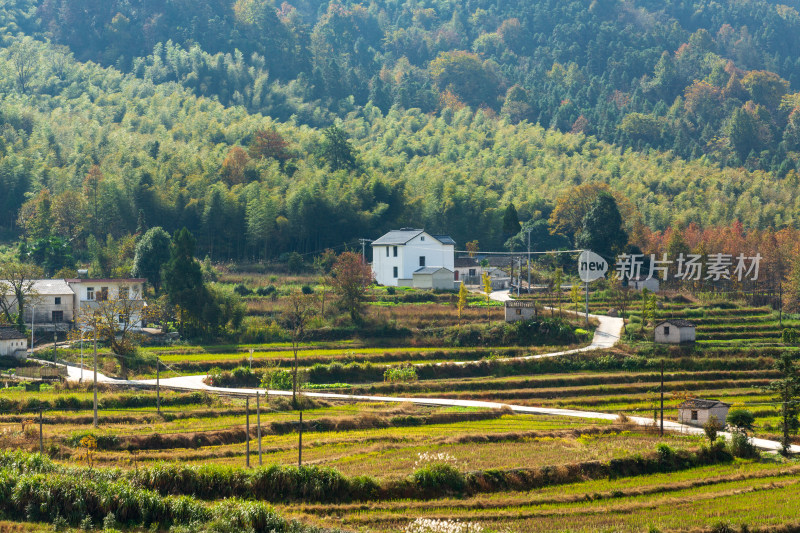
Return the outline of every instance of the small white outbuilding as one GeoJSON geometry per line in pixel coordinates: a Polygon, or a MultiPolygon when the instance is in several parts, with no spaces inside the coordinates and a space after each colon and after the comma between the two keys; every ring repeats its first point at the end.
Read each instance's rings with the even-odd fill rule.
{"type": "Polygon", "coordinates": [[[453,271],[443,267],[421,267],[412,274],[412,286],[416,288],[425,289],[454,290],[453,271]]]}
{"type": "Polygon", "coordinates": [[[696,341],[696,329],[695,324],[687,320],[679,319],[670,319],[657,324],[654,331],[654,340],[657,343],[676,344],[690,343],[696,341]]]}
{"type": "Polygon", "coordinates": [[[525,320],[530,320],[536,317],[536,311],[535,302],[532,300],[507,300],[505,303],[505,322],[515,322],[525,320]]]}
{"type": "Polygon", "coordinates": [[[659,292],[660,288],[660,282],[658,278],[641,276],[628,280],[629,287],[635,290],[640,291],[646,289],[651,292],[659,292]]]}
{"type": "Polygon", "coordinates": [[[10,327],[0,327],[0,356],[11,357],[24,360],[27,348],[27,337],[14,328],[10,327]]]}
{"type": "Polygon", "coordinates": [[[702,426],[713,416],[723,428],[725,425],[730,405],[715,399],[691,399],[683,402],[679,406],[679,421],[684,424],[698,426],[702,426]]]}

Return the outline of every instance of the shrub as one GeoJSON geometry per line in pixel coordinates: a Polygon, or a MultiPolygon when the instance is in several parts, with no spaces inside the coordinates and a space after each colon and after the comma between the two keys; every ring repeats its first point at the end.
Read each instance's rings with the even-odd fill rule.
{"type": "Polygon", "coordinates": [[[744,409],[735,409],[728,412],[727,421],[728,425],[743,432],[752,431],[754,427],[755,417],[751,411],[744,409]]]}
{"type": "Polygon", "coordinates": [[[427,492],[454,492],[458,493],[463,492],[466,486],[465,476],[454,467],[448,464],[440,463],[433,463],[418,469],[413,473],[412,478],[415,485],[420,489],[427,492]]]}
{"type": "Polygon", "coordinates": [[[731,454],[735,457],[748,459],[757,457],[760,455],[757,449],[753,444],[752,441],[745,432],[736,430],[731,433],[731,439],[729,443],[729,449],[731,454]]]}
{"type": "Polygon", "coordinates": [[[387,287],[386,291],[388,295],[394,295],[396,294],[396,290],[395,287],[391,286],[390,286],[388,287],[387,287]]]}
{"type": "Polygon", "coordinates": [[[668,445],[664,443],[660,443],[657,447],[657,453],[659,458],[659,462],[663,465],[671,465],[674,459],[675,455],[675,451],[668,445]]]}
{"type": "Polygon", "coordinates": [[[716,417],[712,415],[703,426],[704,431],[706,435],[709,440],[711,445],[714,445],[715,441],[716,441],[718,432],[723,428],[722,424],[718,421],[716,417]]]}
{"type": "Polygon", "coordinates": [[[781,335],[781,342],[787,344],[796,344],[800,343],[800,330],[793,328],[784,328],[781,335]]]}
{"type": "Polygon", "coordinates": [[[418,378],[417,372],[415,367],[410,365],[404,366],[388,367],[384,372],[383,376],[385,382],[412,382],[417,380],[418,378]]]}
{"type": "Polygon", "coordinates": [[[234,287],[234,292],[241,296],[247,296],[252,294],[253,292],[252,290],[248,288],[243,284],[239,284],[234,287]]]}
{"type": "Polygon", "coordinates": [[[260,296],[268,296],[276,292],[276,289],[274,285],[269,285],[265,287],[259,287],[256,291],[256,293],[260,296]]]}
{"type": "Polygon", "coordinates": [[[291,371],[278,369],[264,374],[261,381],[261,386],[267,388],[277,390],[292,390],[293,382],[293,375],[291,371]]]}
{"type": "Polygon", "coordinates": [[[239,366],[230,371],[225,371],[215,367],[208,372],[208,376],[204,381],[209,385],[216,387],[257,387],[261,382],[260,377],[248,367],[243,366],[239,366]]]}
{"type": "Polygon", "coordinates": [[[311,286],[307,285],[303,285],[301,288],[302,295],[303,294],[308,295],[313,293],[313,290],[311,286]]]}

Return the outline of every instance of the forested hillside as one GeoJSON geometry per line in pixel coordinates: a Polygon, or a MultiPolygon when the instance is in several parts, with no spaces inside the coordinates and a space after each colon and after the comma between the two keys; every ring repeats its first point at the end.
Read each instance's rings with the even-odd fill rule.
{"type": "Polygon", "coordinates": [[[75,251],[114,249],[116,258],[131,254],[133,234],[157,225],[171,231],[186,226],[197,235],[201,253],[216,259],[267,259],[292,250],[308,252],[379,234],[392,227],[411,225],[451,233],[459,244],[478,239],[483,250],[504,245],[503,213],[511,202],[522,220],[547,220],[560,193],[586,182],[606,183],[626,203],[631,237],[672,226],[741,224],[753,230],[795,224],[799,216],[797,165],[800,149],[800,21],[796,3],[684,1],[501,2],[297,2],[278,4],[261,0],[186,2],[24,0],[0,6],[3,49],[0,53],[0,230],[46,247],[70,242],[75,251]]]}

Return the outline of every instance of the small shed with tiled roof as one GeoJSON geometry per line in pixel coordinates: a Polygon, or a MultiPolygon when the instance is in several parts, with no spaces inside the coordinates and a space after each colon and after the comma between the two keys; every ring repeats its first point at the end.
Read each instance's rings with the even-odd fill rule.
{"type": "Polygon", "coordinates": [[[24,358],[27,347],[27,341],[26,336],[13,327],[8,327],[0,326],[0,356],[7,357],[24,358]]]}
{"type": "Polygon", "coordinates": [[[696,338],[696,327],[694,323],[690,321],[681,319],[670,319],[657,324],[654,331],[654,339],[656,343],[681,344],[694,342],[696,338]]]}
{"type": "Polygon", "coordinates": [[[679,404],[679,420],[681,423],[698,426],[703,426],[713,416],[721,426],[725,425],[726,420],[730,405],[715,399],[690,399],[679,404]]]}

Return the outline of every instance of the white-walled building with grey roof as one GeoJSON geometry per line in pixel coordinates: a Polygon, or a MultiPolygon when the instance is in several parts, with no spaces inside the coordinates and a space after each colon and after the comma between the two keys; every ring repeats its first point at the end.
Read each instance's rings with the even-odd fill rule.
{"type": "Polygon", "coordinates": [[[438,235],[430,234],[421,229],[404,228],[390,231],[376,240],[372,242],[373,256],[372,266],[376,281],[381,285],[392,286],[413,286],[414,273],[423,269],[434,267],[438,270],[442,268],[447,269],[452,274],[454,270],[454,254],[455,243],[452,238],[446,235],[438,235]]]}

